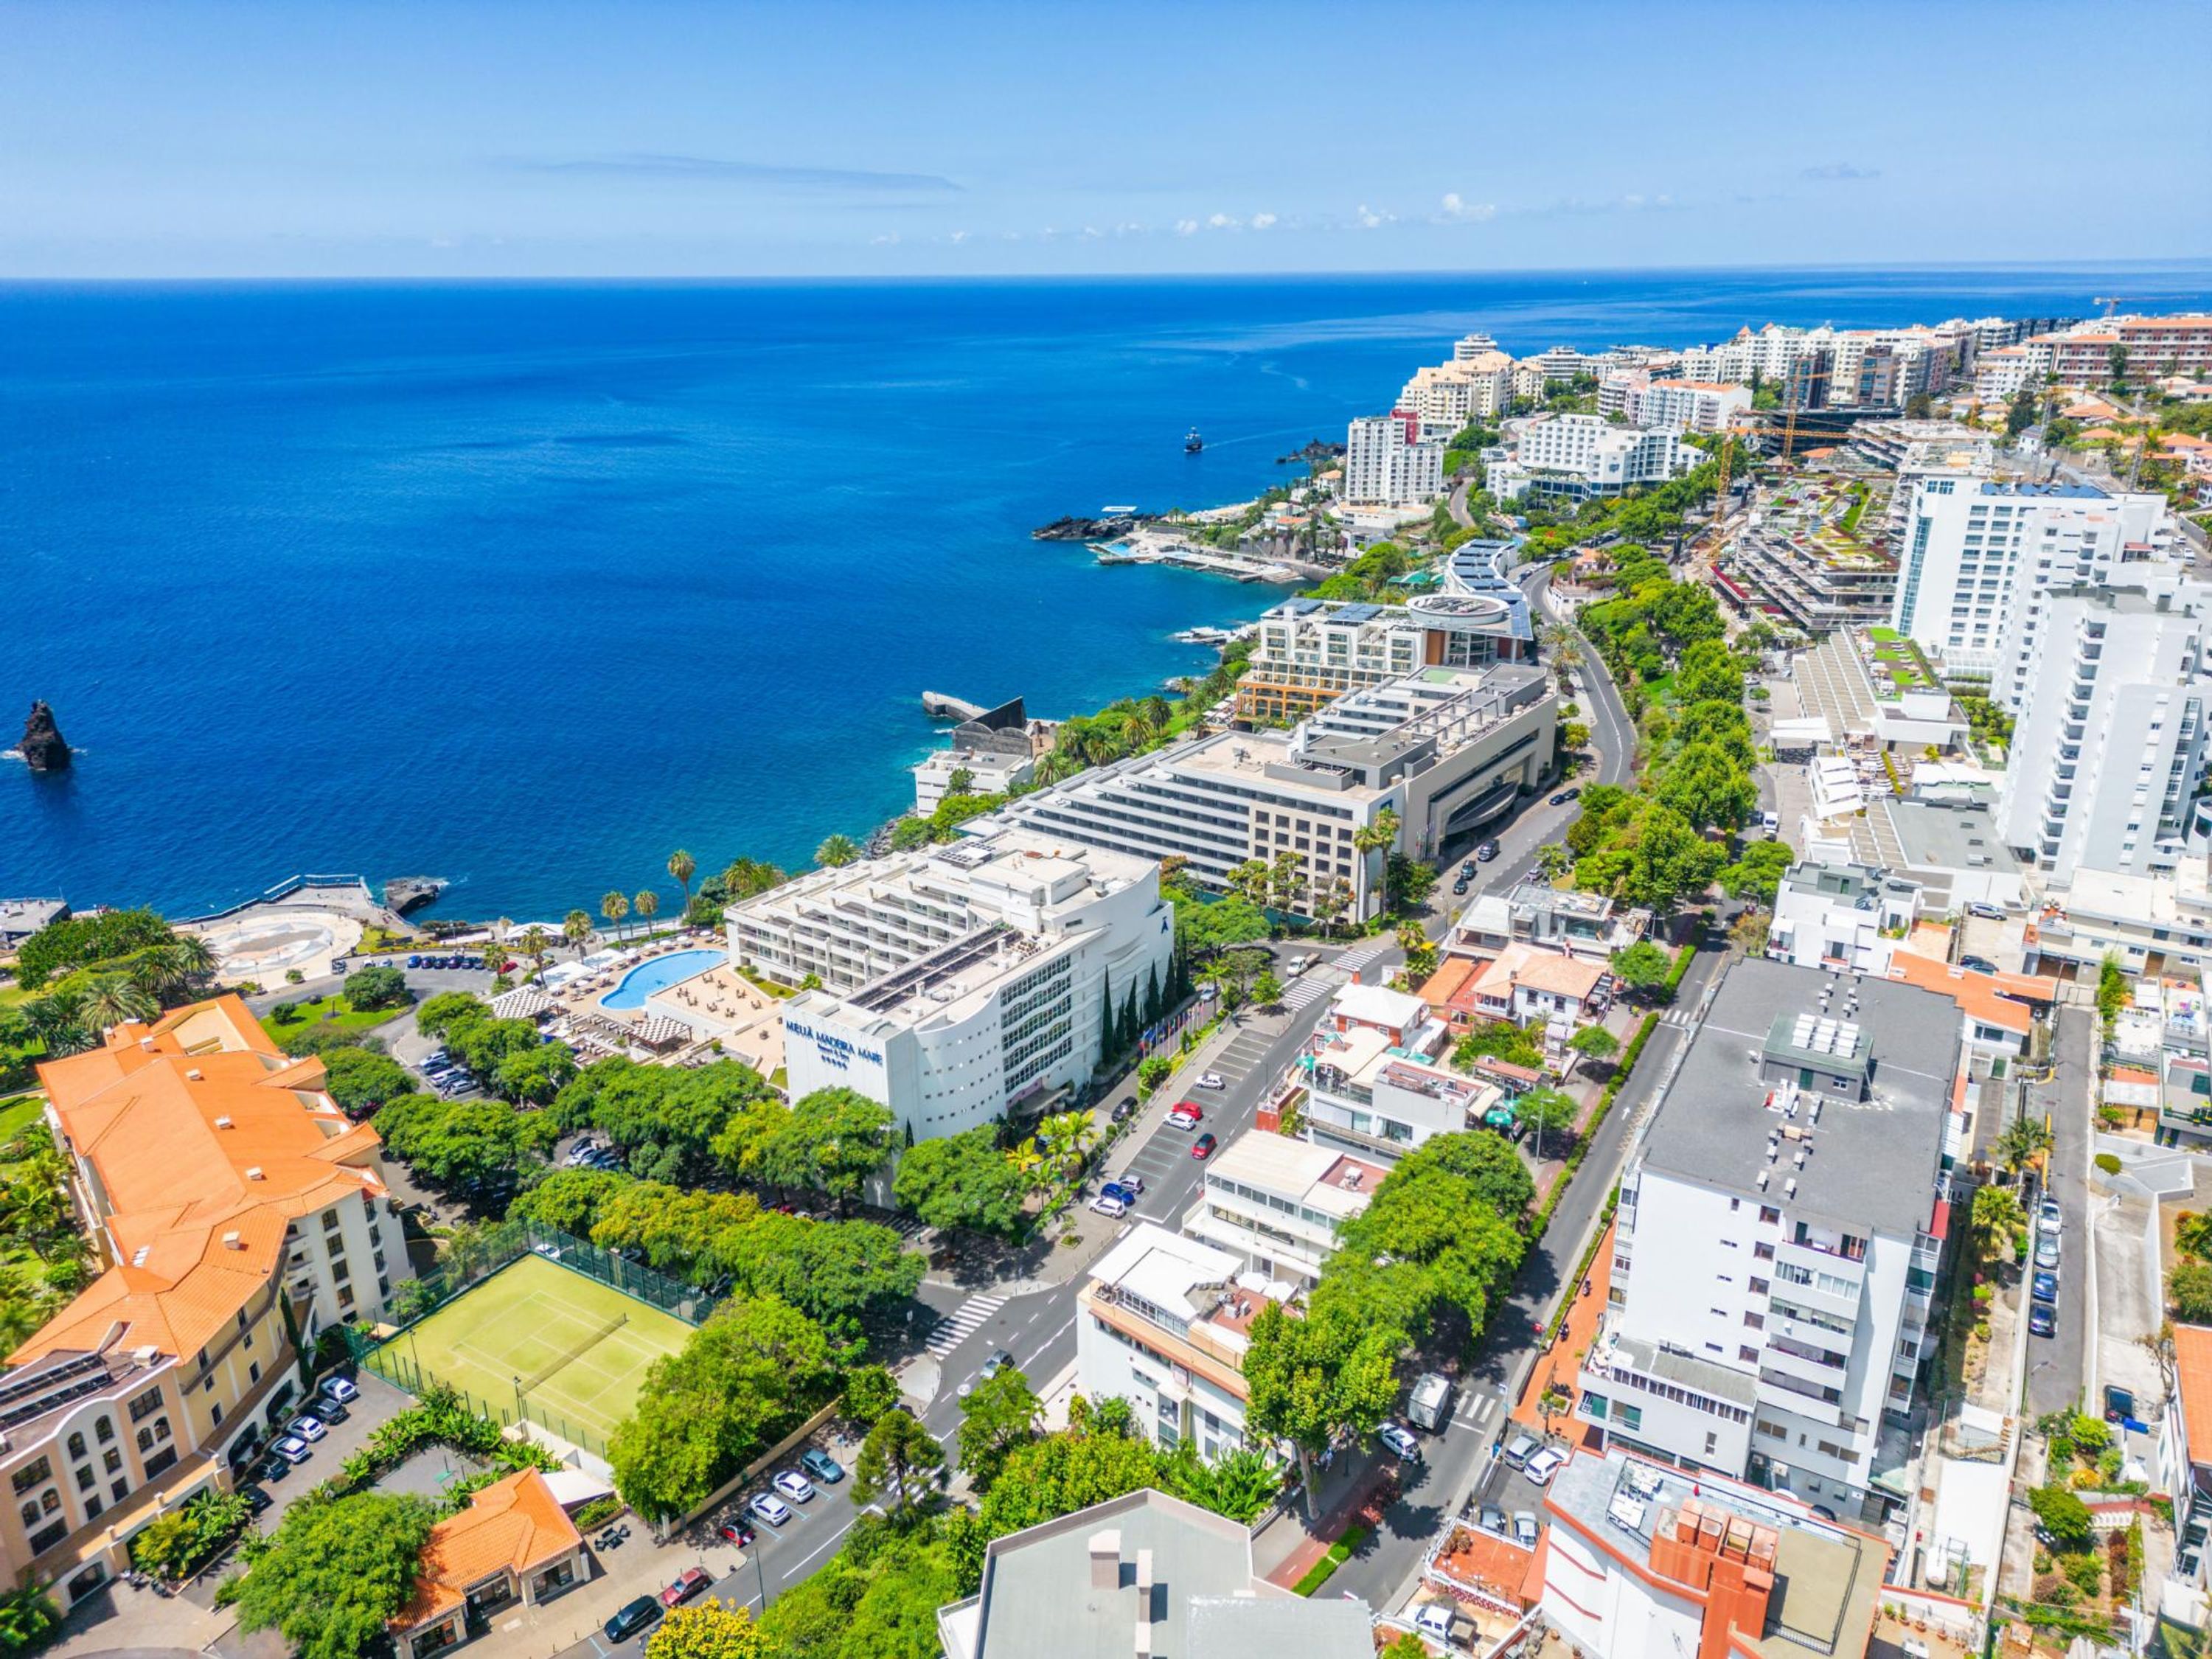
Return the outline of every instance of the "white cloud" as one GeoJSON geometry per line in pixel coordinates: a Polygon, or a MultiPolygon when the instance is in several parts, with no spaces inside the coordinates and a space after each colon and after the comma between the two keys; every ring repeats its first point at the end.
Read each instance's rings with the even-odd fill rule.
{"type": "Polygon", "coordinates": [[[893,232],[876,235],[871,239],[872,246],[898,245],[902,239],[898,233],[893,232]]]}
{"type": "Polygon", "coordinates": [[[950,233],[947,240],[957,245],[963,243],[969,239],[970,233],[964,228],[950,233]]]}
{"type": "Polygon", "coordinates": [[[1447,192],[1442,198],[1439,217],[1443,221],[1465,222],[1482,222],[1496,217],[1498,208],[1494,203],[1476,203],[1468,201],[1456,192],[1447,192]]]}
{"type": "Polygon", "coordinates": [[[1186,218],[1176,221],[1175,229],[1177,235],[1187,236],[1194,234],[1200,228],[1198,220],[1186,218]]]}
{"type": "Polygon", "coordinates": [[[1209,228],[1216,229],[1242,229],[1242,222],[1236,218],[1217,211],[1206,221],[1209,228]]]}
{"type": "Polygon", "coordinates": [[[1121,236],[1145,234],[1146,228],[1141,222],[1122,222],[1115,227],[1115,234],[1121,236]]]}
{"type": "Polygon", "coordinates": [[[1251,228],[1256,231],[1263,231],[1273,227],[1279,222],[1278,216],[1271,212],[1261,212],[1255,215],[1250,222],[1251,228]]]}
{"type": "Polygon", "coordinates": [[[1085,225],[1081,234],[1085,240],[1097,240],[1103,237],[1103,233],[1096,227],[1085,225]]]}
{"type": "Polygon", "coordinates": [[[1362,228],[1372,229],[1394,222],[1396,216],[1386,210],[1373,210],[1364,204],[1360,204],[1355,216],[1358,225],[1362,228]]]}

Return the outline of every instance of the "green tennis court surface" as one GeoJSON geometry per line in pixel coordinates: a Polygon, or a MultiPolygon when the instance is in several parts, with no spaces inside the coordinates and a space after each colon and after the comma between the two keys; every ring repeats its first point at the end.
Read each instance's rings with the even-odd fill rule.
{"type": "Polygon", "coordinates": [[[477,1406],[504,1419],[516,1414],[519,1379],[523,1414],[557,1433],[597,1450],[632,1408],[649,1364],[658,1357],[680,1350],[692,1332],[689,1325],[621,1292],[534,1255],[526,1255],[393,1340],[381,1355],[401,1375],[410,1366],[471,1395],[477,1406]]]}

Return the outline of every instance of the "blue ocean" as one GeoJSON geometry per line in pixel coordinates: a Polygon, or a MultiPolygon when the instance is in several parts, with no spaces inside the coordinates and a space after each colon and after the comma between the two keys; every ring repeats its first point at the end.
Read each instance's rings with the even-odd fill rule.
{"type": "Polygon", "coordinates": [[[36,696],[52,702],[78,763],[59,777],[0,764],[0,892],[203,912],[302,871],[448,877],[445,913],[540,917],[666,880],[663,861],[682,844],[709,871],[740,853],[798,863],[832,830],[859,836],[912,802],[906,768],[933,744],[925,688],[986,702],[1020,694],[1038,714],[1079,712],[1210,662],[1172,632],[1253,616],[1273,592],[1196,574],[1096,566],[1081,546],[1032,543],[1032,526],[1112,504],[1202,506],[1245,497],[1289,474],[1276,457],[1387,403],[1412,369],[1478,327],[1513,351],[1717,338],[1748,322],[1889,324],[1959,315],[2087,313],[2098,293],[2164,310],[2212,296],[2212,267],[2183,264],[2053,271],[1936,270],[934,283],[0,285],[1,745],[36,696]]]}

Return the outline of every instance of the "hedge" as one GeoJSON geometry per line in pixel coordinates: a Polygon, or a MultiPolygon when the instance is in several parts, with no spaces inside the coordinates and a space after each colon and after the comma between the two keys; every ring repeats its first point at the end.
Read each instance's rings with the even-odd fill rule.
{"type": "Polygon", "coordinates": [[[1574,1176],[1589,1146],[1632,1073],[1661,1017],[1656,1012],[1647,1014],[1622,1054],[1588,1124],[1584,1126],[1534,1221],[1529,1234],[1531,1245],[1542,1238],[1559,1200],[1574,1176]]]}
{"type": "Polygon", "coordinates": [[[1322,1558],[1292,1586],[1292,1594],[1310,1597],[1366,1540],[1371,1529],[1365,1525],[1355,1523],[1348,1528],[1322,1558]]]}

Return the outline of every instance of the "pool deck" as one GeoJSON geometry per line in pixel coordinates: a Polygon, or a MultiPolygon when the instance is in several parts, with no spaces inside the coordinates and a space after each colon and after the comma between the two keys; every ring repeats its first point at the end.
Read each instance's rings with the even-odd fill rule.
{"type": "Polygon", "coordinates": [[[619,1054],[640,1062],[696,1066],[726,1058],[738,1059],[767,1078],[784,1065],[781,1000],[740,976],[727,963],[725,942],[714,933],[695,930],[634,952],[564,983],[545,987],[555,1004],[554,1034],[573,1047],[584,1062],[619,1054]],[[610,1008],[601,1001],[629,975],[661,957],[712,950],[717,959],[697,972],[647,995],[638,1009],[610,1008]],[[690,1039],[659,1050],[647,1046],[642,1035],[649,1020],[675,1020],[691,1033],[690,1039]]]}

